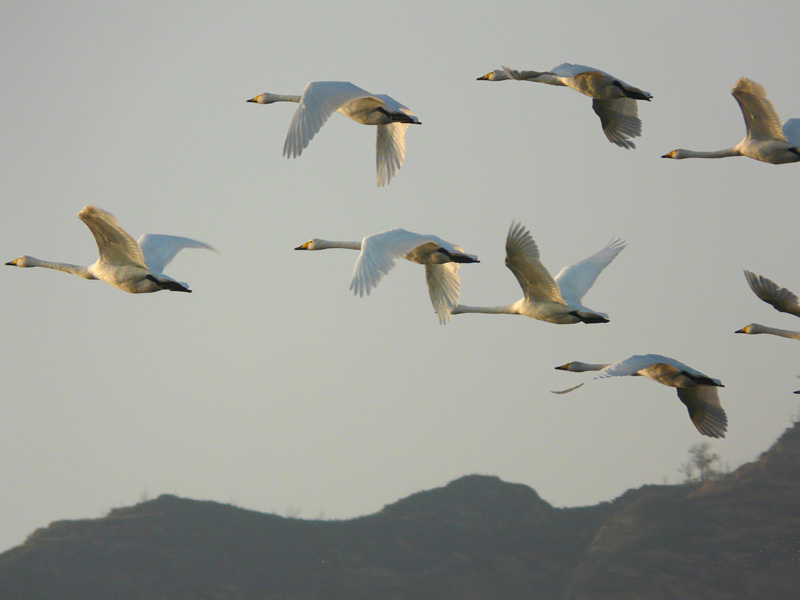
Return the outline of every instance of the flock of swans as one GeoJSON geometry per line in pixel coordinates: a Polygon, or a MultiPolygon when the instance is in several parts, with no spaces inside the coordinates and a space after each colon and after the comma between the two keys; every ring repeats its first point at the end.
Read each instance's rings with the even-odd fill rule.
{"type": "MultiPolygon", "coordinates": [[[[439,237],[396,229],[369,235],[359,241],[332,241],[315,238],[294,249],[311,251],[338,248],[360,251],[349,288],[358,296],[368,295],[400,258],[424,265],[430,299],[440,322],[446,325],[454,314],[475,313],[522,315],[554,324],[608,323],[608,315],[584,306],[581,301],[601,273],[627,245],[618,238],[587,258],[564,268],[553,278],[540,260],[539,249],[530,232],[520,223],[512,222],[506,238],[506,264],[522,288],[523,298],[509,305],[478,307],[459,304],[461,285],[458,271],[461,264],[478,263],[478,257],[439,237]]],[[[332,113],[338,112],[361,124],[377,126],[376,152],[377,186],[386,186],[404,163],[407,126],[421,123],[407,107],[385,94],[372,94],[348,82],[321,81],[309,83],[301,96],[264,93],[246,101],[261,104],[297,102],[282,151],[287,158],[299,157],[332,113]]],[[[215,249],[206,243],[184,237],[148,234],[135,241],[118,223],[115,217],[95,206],[85,206],[78,215],[94,235],[100,258],[89,267],[41,260],[25,255],[6,263],[10,266],[51,268],[88,279],[96,279],[130,293],[149,293],[163,290],[191,292],[188,285],[163,274],[163,270],[182,248],[215,249]]],[[[595,68],[565,63],[546,71],[518,71],[504,67],[477,78],[486,81],[528,81],[568,87],[592,98],[592,106],[609,141],[625,149],[636,148],[631,139],[642,135],[636,101],[650,101],[653,95],[595,68]]],[[[596,379],[620,376],[643,376],[676,389],[678,397],[688,410],[691,421],[702,435],[717,438],[725,437],[728,420],[716,390],[724,384],[672,358],[655,354],[635,355],[611,364],[593,364],[574,361],[555,368],[573,372],[597,371],[596,379]]],[[[762,86],[742,76],[731,91],[743,112],[747,135],[732,148],[711,152],[676,149],[662,156],[673,159],[742,156],[773,164],[800,162],[800,119],[790,119],[782,125],[762,86]]],[[[761,276],[745,270],[747,282],[758,297],[778,310],[800,316],[800,304],[796,295],[761,276]]],[[[800,332],[781,330],[753,323],[735,333],[774,335],[800,340],[800,332]]],[[[584,383],[555,393],[563,394],[581,387],[584,383]]]]}

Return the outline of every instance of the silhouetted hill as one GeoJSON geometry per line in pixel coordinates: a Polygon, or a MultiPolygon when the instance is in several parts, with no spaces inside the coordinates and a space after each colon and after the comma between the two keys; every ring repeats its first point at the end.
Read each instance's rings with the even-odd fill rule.
{"type": "Polygon", "coordinates": [[[468,475],[438,489],[416,493],[370,516],[344,521],[308,521],[265,514],[213,502],[189,500],[167,495],[130,507],[114,510],[103,519],[57,522],[32,534],[25,544],[0,555],[0,600],[72,599],[111,600],[317,600],[578,599],[653,600],[678,598],[779,600],[800,598],[800,426],[794,425],[764,455],[714,483],[647,487],[629,491],[613,502],[582,508],[553,508],[529,487],[486,476],[468,475]]]}

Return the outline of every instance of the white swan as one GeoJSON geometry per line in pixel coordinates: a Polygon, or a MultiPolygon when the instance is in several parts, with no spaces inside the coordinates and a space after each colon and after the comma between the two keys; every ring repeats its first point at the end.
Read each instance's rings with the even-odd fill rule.
{"type": "Polygon", "coordinates": [[[742,76],[730,91],[739,105],[744,117],[746,128],[746,135],[739,143],[730,148],[707,152],[677,149],[665,154],[662,158],[682,159],[687,158],[720,158],[736,156],[744,156],[757,160],[773,164],[791,163],[800,161],[800,119],[790,119],[781,127],[778,115],[770,101],[767,99],[764,86],[742,76]]]}
{"type": "Polygon", "coordinates": [[[525,296],[514,304],[491,307],[476,307],[459,304],[452,310],[452,314],[473,313],[502,314],[519,314],[556,324],[591,323],[605,323],[609,321],[607,314],[594,311],[580,304],[583,297],[593,284],[599,275],[626,245],[622,240],[613,240],[605,247],[591,256],[575,264],[564,267],[554,279],[541,262],[538,248],[530,233],[522,224],[512,221],[506,240],[506,265],[516,277],[525,296]]]}
{"type": "Polygon", "coordinates": [[[394,266],[396,259],[401,258],[417,263],[425,265],[426,278],[431,300],[440,321],[443,325],[450,320],[450,311],[457,304],[460,290],[460,280],[457,274],[460,263],[475,263],[480,261],[476,256],[464,253],[461,248],[436,236],[419,234],[400,229],[394,229],[365,237],[362,241],[332,241],[315,238],[299,246],[294,250],[322,250],[332,248],[341,248],[361,251],[355,265],[350,287],[354,294],[362,297],[370,292],[394,266]]]}
{"type": "MultiPolygon", "coordinates": [[[[718,397],[717,387],[725,387],[718,379],[714,379],[674,359],[656,354],[632,356],[612,364],[592,364],[575,361],[555,368],[573,372],[600,371],[594,379],[621,376],[644,376],[663,385],[677,388],[677,396],[687,408],[691,419],[698,431],[703,435],[715,438],[724,438],[727,430],[727,417],[718,397]]],[[[568,393],[581,385],[553,393],[568,393]]]]}
{"type": "Polygon", "coordinates": [[[359,123],[377,126],[376,152],[377,156],[377,185],[381,187],[388,184],[403,164],[405,155],[405,134],[408,124],[421,124],[408,108],[387,95],[370,93],[349,82],[320,81],[307,84],[302,96],[264,93],[246,101],[262,104],[269,104],[277,102],[292,102],[300,103],[292,118],[285,142],[283,153],[288,159],[299,156],[330,116],[336,111],[359,123]]]}
{"type": "MultiPolygon", "coordinates": [[[[800,317],[800,302],[795,294],[787,289],[780,287],[769,279],[746,270],[744,274],[751,289],[761,300],[773,306],[776,310],[800,317]]],[[[760,334],[769,334],[792,339],[800,339],[800,331],[793,331],[775,328],[756,323],[752,323],[734,332],[753,335],[760,334]]]]}
{"type": "Polygon", "coordinates": [[[559,86],[567,86],[593,99],[592,108],[600,119],[604,133],[611,142],[623,148],[635,148],[635,144],[628,138],[640,137],[642,125],[639,118],[636,100],[650,101],[652,95],[600,70],[585,66],[567,63],[563,63],[546,72],[512,70],[504,66],[502,70],[493,70],[477,80],[499,81],[512,79],[542,83],[559,86]]]}
{"type": "Polygon", "coordinates": [[[163,274],[163,270],[182,248],[202,248],[214,250],[210,245],[188,238],[167,235],[147,234],[140,237],[138,243],[120,226],[114,216],[94,206],[86,206],[77,215],[88,226],[96,241],[99,254],[98,260],[88,267],[56,262],[43,261],[30,256],[22,256],[4,264],[19,267],[42,267],[61,271],[89,279],[96,279],[130,293],[149,293],[163,290],[191,292],[187,284],[175,280],[163,274]]]}

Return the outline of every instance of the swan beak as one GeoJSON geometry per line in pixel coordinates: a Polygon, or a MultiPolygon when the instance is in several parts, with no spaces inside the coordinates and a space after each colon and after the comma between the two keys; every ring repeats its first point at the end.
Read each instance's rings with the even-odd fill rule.
{"type": "Polygon", "coordinates": [[[487,73],[486,75],[479,77],[475,80],[489,80],[489,78],[491,75],[491,73],[487,73]]]}
{"type": "Polygon", "coordinates": [[[10,266],[17,266],[17,263],[18,259],[15,259],[6,263],[5,264],[5,265],[10,266]]]}
{"type": "Polygon", "coordinates": [[[661,156],[661,158],[674,158],[675,151],[673,150],[666,154],[661,156]]]}
{"type": "Polygon", "coordinates": [[[568,370],[571,363],[566,363],[566,364],[559,366],[555,367],[556,370],[568,370]]]}
{"type": "Polygon", "coordinates": [[[747,328],[746,326],[738,330],[737,330],[733,333],[743,334],[747,333],[747,328]]]}
{"type": "Polygon", "coordinates": [[[298,250],[308,250],[308,246],[309,246],[311,242],[309,241],[293,249],[298,250]]]}
{"type": "Polygon", "coordinates": [[[795,394],[800,394],[800,390],[793,392],[795,394]]]}
{"type": "Polygon", "coordinates": [[[257,103],[258,96],[256,97],[255,97],[246,101],[246,102],[250,102],[257,103]]]}

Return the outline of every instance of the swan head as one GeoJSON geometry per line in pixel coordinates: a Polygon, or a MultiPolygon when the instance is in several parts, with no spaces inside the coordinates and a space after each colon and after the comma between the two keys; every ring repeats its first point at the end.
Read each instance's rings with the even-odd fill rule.
{"type": "Polygon", "coordinates": [[[560,366],[555,367],[556,370],[561,370],[568,371],[579,372],[579,367],[580,363],[576,361],[573,361],[560,366]]]}
{"type": "Polygon", "coordinates": [[[687,158],[685,150],[681,149],[676,149],[671,151],[666,154],[661,156],[661,158],[680,159],[687,158]]]}
{"type": "Polygon", "coordinates": [[[13,266],[20,267],[24,268],[37,266],[37,261],[32,257],[24,255],[6,263],[4,263],[8,266],[13,266]]]}
{"type": "Polygon", "coordinates": [[[508,80],[511,78],[505,73],[507,72],[497,69],[499,70],[494,70],[482,76],[477,78],[477,80],[497,81],[508,80]]]}
{"type": "Polygon", "coordinates": [[[736,333],[745,334],[749,334],[751,335],[763,333],[765,332],[764,326],[756,323],[751,323],[740,329],[734,332],[736,333]]]}
{"type": "Polygon", "coordinates": [[[314,238],[295,248],[295,250],[320,250],[325,248],[326,246],[323,245],[323,240],[317,239],[319,238],[314,238]]]}
{"type": "Polygon", "coordinates": [[[277,102],[280,100],[280,96],[276,94],[267,93],[263,93],[253,98],[246,101],[261,104],[269,104],[277,102]]]}

